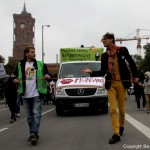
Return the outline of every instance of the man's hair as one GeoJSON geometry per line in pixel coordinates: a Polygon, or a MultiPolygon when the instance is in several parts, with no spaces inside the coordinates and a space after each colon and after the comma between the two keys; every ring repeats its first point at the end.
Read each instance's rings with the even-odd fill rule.
{"type": "Polygon", "coordinates": [[[35,51],[35,48],[31,46],[29,47],[27,47],[24,49],[24,58],[26,58],[26,55],[25,54],[28,53],[29,53],[30,49],[34,49],[35,51]]]}
{"type": "Polygon", "coordinates": [[[113,33],[111,33],[107,32],[107,33],[103,35],[103,38],[107,38],[112,39],[114,40],[112,41],[114,45],[115,43],[115,37],[113,33]]]}

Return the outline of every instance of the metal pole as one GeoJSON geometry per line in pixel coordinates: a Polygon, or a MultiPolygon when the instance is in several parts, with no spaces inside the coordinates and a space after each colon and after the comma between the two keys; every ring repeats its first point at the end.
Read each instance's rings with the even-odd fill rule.
{"type": "Polygon", "coordinates": [[[43,38],[43,28],[44,26],[42,24],[42,62],[44,62],[44,44],[43,41],[44,43],[43,38]]]}
{"type": "Polygon", "coordinates": [[[49,25],[42,25],[42,61],[44,64],[44,54],[45,56],[44,51],[44,26],[49,27],[51,26],[49,25]]]}

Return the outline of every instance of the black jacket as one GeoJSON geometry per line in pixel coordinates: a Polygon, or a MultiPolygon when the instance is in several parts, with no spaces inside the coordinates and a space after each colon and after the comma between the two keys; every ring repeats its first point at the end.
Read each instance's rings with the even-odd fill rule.
{"type": "Polygon", "coordinates": [[[17,96],[18,92],[17,94],[17,88],[16,84],[13,83],[13,80],[17,78],[14,77],[9,77],[7,83],[6,83],[4,91],[5,97],[7,101],[7,102],[12,103],[16,102],[17,100],[17,96]]]}
{"type": "MultiPolygon", "coordinates": [[[[125,88],[129,88],[131,85],[131,76],[130,71],[131,70],[133,78],[137,78],[138,76],[137,74],[137,70],[136,65],[134,61],[130,55],[126,47],[120,47],[118,51],[117,52],[118,61],[120,74],[121,80],[125,88]],[[129,64],[130,70],[128,69],[127,63],[129,64]]],[[[105,88],[108,89],[110,88],[112,79],[112,75],[108,72],[108,56],[107,52],[106,52],[102,54],[101,63],[101,70],[97,72],[97,71],[92,73],[94,74],[92,75],[97,76],[105,76],[105,88]]]]}

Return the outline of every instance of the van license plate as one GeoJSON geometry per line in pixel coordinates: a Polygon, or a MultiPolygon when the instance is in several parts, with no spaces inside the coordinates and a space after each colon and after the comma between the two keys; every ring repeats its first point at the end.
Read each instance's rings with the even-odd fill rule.
{"type": "Polygon", "coordinates": [[[74,107],[89,107],[89,103],[76,103],[75,102],[74,107]]]}

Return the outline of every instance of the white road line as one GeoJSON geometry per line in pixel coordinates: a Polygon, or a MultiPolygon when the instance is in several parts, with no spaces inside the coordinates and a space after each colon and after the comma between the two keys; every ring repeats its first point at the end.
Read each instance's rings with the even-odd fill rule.
{"type": "MultiPolygon", "coordinates": [[[[43,115],[50,112],[54,110],[56,108],[53,108],[49,110],[42,113],[42,115],[43,115]]],[[[0,129],[0,132],[2,132],[10,128],[2,128],[4,129],[0,129]]]]}
{"type": "Polygon", "coordinates": [[[0,129],[0,133],[1,132],[8,129],[9,128],[2,128],[4,129],[0,129]]]}
{"type": "MultiPolygon", "coordinates": [[[[125,115],[125,119],[132,125],[136,128],[143,134],[148,138],[150,139],[150,128],[138,121],[126,113],[125,115]]],[[[118,113],[118,108],[117,111],[118,113]]]]}
{"type": "MultiPolygon", "coordinates": [[[[143,134],[148,138],[150,139],[150,128],[149,128],[143,124],[132,117],[126,113],[125,117],[126,115],[125,119],[132,125],[136,128],[143,134]]],[[[42,113],[42,115],[43,115],[49,112],[54,110],[56,108],[53,108],[47,111],[42,113]]]]}
{"type": "MultiPolygon", "coordinates": [[[[150,128],[149,128],[143,124],[132,117],[126,113],[126,115],[125,119],[132,125],[136,128],[143,134],[148,138],[150,139],[150,128]]],[[[49,110],[42,113],[42,115],[43,115],[50,112],[54,110],[56,108],[53,108],[49,110]]],[[[4,129],[0,129],[0,132],[7,130],[9,128],[2,128],[4,129]]]]}
{"type": "Polygon", "coordinates": [[[130,115],[126,114],[126,117],[125,117],[128,122],[130,123],[142,133],[147,137],[150,139],[150,128],[149,128],[143,124],[132,117],[130,115]]]}
{"type": "Polygon", "coordinates": [[[54,110],[56,108],[53,108],[49,110],[42,113],[42,115],[43,115],[50,112],[54,110]]]}

